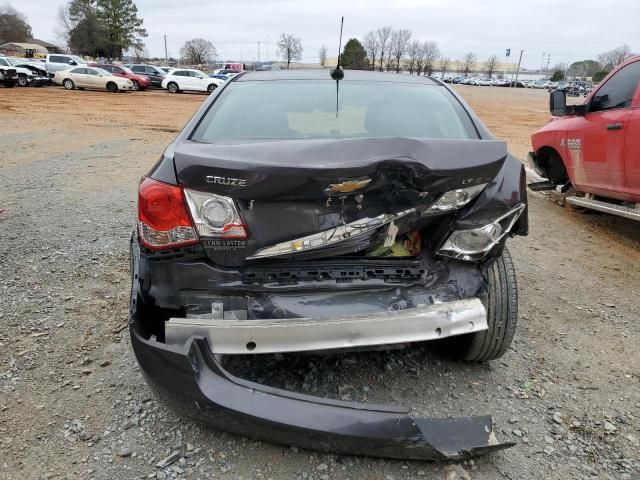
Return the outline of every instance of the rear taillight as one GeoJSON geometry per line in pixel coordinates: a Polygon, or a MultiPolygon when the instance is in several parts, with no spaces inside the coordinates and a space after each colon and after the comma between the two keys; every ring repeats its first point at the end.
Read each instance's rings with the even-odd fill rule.
{"type": "Polygon", "coordinates": [[[194,244],[199,242],[183,196],[182,189],[178,186],[168,184],[144,177],[139,185],[138,206],[138,227],[139,237],[143,245],[154,250],[194,244]]]}
{"type": "Polygon", "coordinates": [[[184,192],[197,232],[200,237],[210,237],[222,239],[246,239],[248,236],[248,229],[244,223],[233,199],[225,196],[185,189],[184,192]]]}

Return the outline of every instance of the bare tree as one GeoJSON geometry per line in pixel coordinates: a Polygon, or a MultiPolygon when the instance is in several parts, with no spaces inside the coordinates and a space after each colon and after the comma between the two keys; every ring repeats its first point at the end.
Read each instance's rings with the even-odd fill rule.
{"type": "Polygon", "coordinates": [[[57,15],[56,16],[57,24],[54,28],[54,33],[57,41],[62,45],[68,47],[72,29],[74,25],[70,17],[68,5],[62,5],[58,7],[57,15]]]}
{"type": "Polygon", "coordinates": [[[390,51],[395,61],[395,69],[396,73],[400,73],[400,65],[401,61],[405,54],[409,43],[411,38],[411,34],[410,30],[406,29],[400,29],[392,31],[391,40],[390,42],[391,46],[390,51]]]}
{"type": "Polygon", "coordinates": [[[473,70],[475,66],[476,60],[477,62],[477,57],[474,53],[470,52],[465,55],[462,60],[463,72],[465,77],[468,76],[469,72],[473,70]]]}
{"type": "Polygon", "coordinates": [[[629,45],[624,45],[598,55],[597,59],[603,69],[608,70],[612,69],[623,62],[631,56],[632,56],[629,45]]]}
{"type": "Polygon", "coordinates": [[[364,37],[363,44],[364,47],[367,52],[367,55],[370,60],[371,67],[375,70],[375,64],[379,48],[379,43],[378,38],[375,32],[371,31],[364,37]]]}
{"type": "Polygon", "coordinates": [[[440,50],[436,41],[425,41],[423,46],[424,52],[424,75],[431,76],[435,68],[435,64],[440,55],[440,50]]]}
{"type": "Polygon", "coordinates": [[[497,55],[492,55],[487,59],[486,64],[486,70],[489,78],[491,79],[493,74],[496,70],[498,65],[498,59],[497,55]]]}
{"type": "Polygon", "coordinates": [[[210,41],[200,38],[196,38],[186,42],[180,50],[180,54],[184,59],[186,63],[193,65],[200,65],[207,64],[216,57],[217,53],[215,46],[210,41]]]}
{"type": "Polygon", "coordinates": [[[392,30],[391,26],[386,26],[377,29],[375,33],[376,34],[379,46],[379,51],[380,59],[379,70],[383,72],[383,64],[385,57],[385,53],[387,53],[389,45],[389,41],[391,36],[392,30]]]}
{"type": "Polygon", "coordinates": [[[281,55],[283,59],[287,64],[287,69],[289,69],[291,61],[298,61],[301,59],[303,50],[300,38],[296,37],[292,34],[288,34],[282,33],[277,44],[281,55]]]}
{"type": "Polygon", "coordinates": [[[327,49],[326,45],[323,44],[319,50],[318,49],[319,61],[320,65],[323,69],[325,67],[327,60],[327,49]]]}
{"type": "MultiPolygon", "coordinates": [[[[148,56],[148,53],[143,42],[137,42],[130,48],[130,52],[135,58],[135,62],[140,63],[144,60],[145,56],[148,56]]],[[[206,63],[205,61],[200,63],[206,63]]]]}
{"type": "Polygon", "coordinates": [[[420,76],[423,71],[425,62],[425,57],[426,51],[425,53],[424,43],[418,41],[418,55],[416,59],[416,64],[415,66],[416,74],[420,76]]]}
{"type": "MultiPolygon", "coordinates": [[[[417,69],[418,63],[421,56],[422,44],[418,40],[414,40],[409,43],[407,48],[408,64],[408,69],[411,76],[417,69]]],[[[418,71],[418,76],[420,73],[418,71]]]]}
{"type": "Polygon", "coordinates": [[[440,59],[440,69],[442,76],[443,77],[444,77],[449,67],[450,61],[451,60],[447,57],[442,56],[440,59]]]}

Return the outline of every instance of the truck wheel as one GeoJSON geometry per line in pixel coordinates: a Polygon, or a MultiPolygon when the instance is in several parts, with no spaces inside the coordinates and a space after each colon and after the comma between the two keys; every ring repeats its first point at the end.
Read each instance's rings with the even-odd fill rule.
{"type": "Polygon", "coordinates": [[[177,83],[173,82],[170,82],[167,86],[168,91],[171,93],[178,93],[179,89],[177,83]]]}
{"type": "Polygon", "coordinates": [[[511,256],[505,246],[503,252],[485,272],[488,283],[488,294],[484,302],[487,313],[488,330],[473,333],[450,338],[448,342],[449,351],[456,357],[475,362],[487,361],[499,358],[507,351],[513,339],[517,323],[518,295],[516,276],[511,256]]]}
{"type": "Polygon", "coordinates": [[[115,83],[111,82],[109,82],[106,86],[108,92],[113,93],[118,93],[118,87],[115,83]]]}
{"type": "Polygon", "coordinates": [[[23,74],[20,74],[18,77],[18,82],[17,82],[19,86],[24,87],[28,86],[29,82],[27,76],[23,74]]]}
{"type": "Polygon", "coordinates": [[[75,86],[73,81],[70,79],[65,79],[63,82],[63,84],[64,88],[68,90],[72,90],[75,86]]]}

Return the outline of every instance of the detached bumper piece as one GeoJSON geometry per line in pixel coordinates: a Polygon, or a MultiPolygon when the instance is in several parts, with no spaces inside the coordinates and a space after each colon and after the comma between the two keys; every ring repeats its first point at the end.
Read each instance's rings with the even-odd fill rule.
{"type": "Polygon", "coordinates": [[[223,368],[205,339],[195,337],[185,345],[170,345],[142,338],[132,325],[130,332],[136,356],[145,373],[157,383],[170,399],[189,409],[189,413],[219,429],[285,445],[294,445],[311,450],[382,457],[431,460],[462,459],[507,448],[514,443],[500,443],[493,433],[491,416],[440,419],[412,418],[404,408],[362,404],[321,398],[290,392],[250,382],[233,376],[223,368]]]}

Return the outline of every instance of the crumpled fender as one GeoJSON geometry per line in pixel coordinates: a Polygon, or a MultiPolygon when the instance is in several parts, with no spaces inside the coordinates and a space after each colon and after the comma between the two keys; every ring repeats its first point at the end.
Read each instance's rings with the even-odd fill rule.
{"type": "Polygon", "coordinates": [[[516,158],[509,154],[497,175],[487,186],[470,207],[462,211],[460,215],[452,225],[450,230],[459,230],[472,229],[484,226],[510,211],[522,203],[527,206],[512,229],[511,234],[528,235],[528,213],[526,179],[526,173],[523,164],[516,158]]]}

